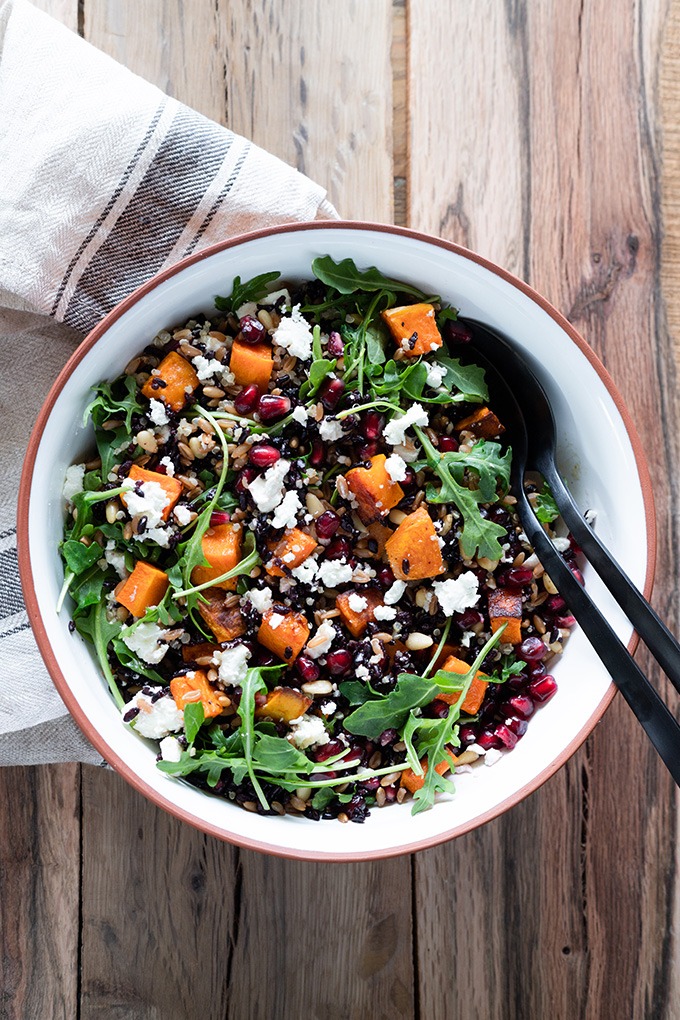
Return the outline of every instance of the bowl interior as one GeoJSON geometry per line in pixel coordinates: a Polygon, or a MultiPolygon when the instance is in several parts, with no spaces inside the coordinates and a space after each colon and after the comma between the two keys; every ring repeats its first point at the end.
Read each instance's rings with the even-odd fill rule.
{"type": "MultiPolygon", "coordinates": [[[[454,798],[441,798],[434,809],[412,818],[408,806],[376,810],[364,825],[321,823],[289,818],[262,818],[165,776],[156,770],[153,746],[124,727],[86,642],[68,632],[68,609],[54,612],[63,574],[57,550],[63,519],[62,483],[67,466],[86,452],[92,438],[80,422],[94,383],[114,376],[159,330],[181,322],[198,311],[212,312],[214,295],[229,293],[234,275],[245,279],[276,268],[288,279],[309,277],[312,258],[325,254],[353,258],[359,266],[377,265],[382,272],[441,295],[464,315],[482,320],[509,336],[529,354],[553,402],[559,430],[561,467],[581,509],[597,510],[597,531],[635,583],[643,589],[647,580],[649,549],[653,544],[650,506],[645,507],[644,488],[631,434],[597,362],[574,341],[548,307],[504,274],[454,246],[388,228],[342,225],[293,227],[234,243],[195,259],[142,289],[86,340],[58,381],[39,422],[26,467],[28,500],[21,513],[23,575],[29,612],[48,666],[72,713],[96,746],[139,790],[170,811],[221,837],[272,852],[315,859],[354,859],[416,849],[467,830],[510,806],[554,771],[578,745],[611,698],[610,678],[578,628],[555,670],[559,693],[534,716],[523,741],[497,764],[457,778],[454,798]]],[[[624,642],[631,640],[632,628],[597,578],[586,569],[587,587],[624,642]]]]}

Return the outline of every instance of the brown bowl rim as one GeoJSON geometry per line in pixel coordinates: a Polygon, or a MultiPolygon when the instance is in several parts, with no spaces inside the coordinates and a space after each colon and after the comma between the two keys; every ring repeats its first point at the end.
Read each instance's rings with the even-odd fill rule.
{"type": "MultiPolygon", "coordinates": [[[[442,248],[478,264],[518,289],[533,301],[563,329],[591,364],[607,389],[621,416],[634,454],[644,502],[647,542],[647,565],[644,593],[649,600],[653,585],[656,561],[657,537],[652,484],[643,446],[630,414],[612,378],[596,354],[562,314],[528,284],[484,257],[458,244],[404,227],[367,221],[334,220],[289,224],[255,230],[211,245],[156,274],[113,308],[86,337],[71,356],[50,389],[29,439],[18,494],[17,532],[20,576],[28,615],[41,655],[60,695],[84,735],[116,772],[156,806],[201,831],[239,847],[290,859],[344,863],[382,859],[425,850],[459,837],[505,813],[540,787],[572,756],[592,731],[610,705],[616,691],[613,682],[586,724],[553,762],[513,794],[482,815],[438,834],[398,846],[363,852],[358,850],[345,853],[305,852],[227,832],[179,807],[151,788],[108,745],[98,732],[94,723],[84,715],[57,662],[42,622],[37,600],[29,551],[28,502],[36,456],[47,420],[64,384],[75,368],[113,323],[157,286],[189,266],[222,251],[250,241],[277,234],[324,230],[357,230],[400,235],[442,248]]],[[[634,632],[627,646],[632,654],[639,639],[634,632]]]]}

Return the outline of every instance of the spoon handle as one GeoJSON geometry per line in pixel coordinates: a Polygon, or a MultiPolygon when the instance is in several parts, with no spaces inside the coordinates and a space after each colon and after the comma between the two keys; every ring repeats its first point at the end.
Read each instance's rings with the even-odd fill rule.
{"type": "Polygon", "coordinates": [[[562,479],[551,462],[544,461],[536,466],[549,485],[564,521],[588,561],[597,572],[675,688],[680,692],[680,644],[671,633],[582,516],[562,479]]]}
{"type": "Polygon", "coordinates": [[[656,691],[554,547],[536,518],[525,496],[523,487],[519,486],[517,509],[526,533],[542,564],[555,584],[592,645],[670,772],[676,784],[680,787],[680,726],[656,691]]]}

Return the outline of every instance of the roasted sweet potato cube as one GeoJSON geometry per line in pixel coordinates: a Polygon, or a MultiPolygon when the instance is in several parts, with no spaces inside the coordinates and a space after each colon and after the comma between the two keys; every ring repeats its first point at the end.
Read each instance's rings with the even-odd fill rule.
{"type": "Polygon", "coordinates": [[[506,588],[497,588],[489,593],[488,600],[488,606],[491,629],[493,634],[505,624],[507,625],[502,637],[503,642],[515,645],[521,643],[522,639],[521,627],[522,615],[522,598],[521,594],[506,588]]]}
{"type": "Polygon", "coordinates": [[[309,636],[310,628],[305,616],[300,613],[281,606],[275,606],[265,612],[258,633],[259,642],[285,662],[292,663],[304,646],[309,636]]]}
{"type": "Polygon", "coordinates": [[[312,703],[312,699],[308,697],[298,690],[292,688],[280,687],[275,689],[267,695],[266,703],[255,711],[256,718],[269,718],[275,721],[288,723],[292,720],[300,717],[312,703]]]}
{"type": "MultiPolygon", "coordinates": [[[[423,759],[420,763],[423,770],[423,775],[417,775],[410,767],[401,773],[400,785],[413,793],[422,788],[424,784],[428,769],[428,764],[427,759],[423,759]]],[[[442,775],[451,769],[451,762],[449,758],[445,758],[435,766],[435,770],[438,774],[442,775]]],[[[456,764],[456,757],[452,754],[453,763],[456,764]]]]}
{"type": "Polygon", "coordinates": [[[266,566],[267,573],[273,576],[284,576],[285,571],[281,569],[281,565],[291,570],[297,567],[307,559],[317,546],[316,538],[297,528],[289,528],[272,550],[272,560],[266,566]]]}
{"type": "Polygon", "coordinates": [[[136,617],[143,617],[148,607],[159,605],[167,590],[169,583],[168,575],[163,571],[150,564],[143,561],[138,561],[130,575],[117,590],[116,598],[119,603],[124,606],[136,617]]]}
{"type": "Polygon", "coordinates": [[[350,469],[345,476],[347,484],[357,503],[357,511],[363,523],[367,525],[384,517],[404,496],[404,491],[398,483],[392,480],[385,467],[386,457],[383,453],[371,458],[371,468],[358,467],[350,469]]]}
{"type": "Polygon", "coordinates": [[[381,591],[371,588],[363,588],[348,592],[343,592],[336,597],[336,607],[340,613],[342,621],[353,636],[358,638],[362,635],[369,623],[375,619],[374,611],[377,606],[384,604],[381,591]],[[359,610],[353,609],[351,603],[358,598],[363,599],[366,603],[365,607],[359,610]]]}
{"type": "Polygon", "coordinates": [[[231,578],[221,582],[216,581],[220,576],[235,567],[241,559],[241,553],[243,529],[228,522],[208,529],[202,540],[203,552],[210,566],[197,566],[192,570],[191,580],[193,585],[199,585],[214,580],[216,587],[228,590],[234,590],[237,585],[237,577],[231,578]]]}
{"type": "Polygon", "coordinates": [[[402,350],[406,356],[413,357],[428,354],[442,346],[443,340],[436,324],[434,307],[430,304],[424,303],[413,304],[413,305],[396,307],[382,312],[382,317],[387,324],[398,348],[402,350]]]}
{"type": "Polygon", "coordinates": [[[205,589],[202,593],[208,602],[198,601],[198,611],[219,642],[226,642],[242,636],[246,631],[246,625],[242,613],[238,606],[226,607],[224,600],[224,590],[218,587],[205,589]]]}
{"type": "Polygon", "coordinates": [[[229,367],[235,378],[235,382],[239,385],[244,386],[255,383],[263,393],[267,390],[273,367],[272,347],[269,343],[248,344],[235,339],[232,348],[229,367]]]}
{"type": "Polygon", "coordinates": [[[184,408],[193,393],[199,387],[199,378],[193,366],[177,352],[172,351],[161,362],[158,368],[157,374],[151,376],[142,388],[142,392],[147,398],[161,400],[173,411],[178,411],[184,408]]]}
{"type": "Polygon", "coordinates": [[[220,650],[220,645],[215,643],[207,642],[203,642],[196,644],[182,646],[182,658],[185,663],[194,663],[200,666],[208,666],[215,652],[220,650]]]}
{"type": "MultiPolygon", "coordinates": [[[[182,494],[183,490],[182,483],[177,479],[161,473],[148,470],[133,463],[128,474],[128,478],[135,482],[147,483],[152,482],[160,486],[166,494],[168,501],[162,512],[162,519],[167,521],[172,510],[182,494]]],[[[119,497],[122,503],[127,506],[125,492],[119,497]]]]}
{"type": "Polygon", "coordinates": [[[455,428],[460,431],[465,430],[472,432],[476,437],[488,439],[497,437],[506,430],[495,414],[487,407],[481,407],[473,413],[456,423],[455,428]]]}
{"type": "MultiPolygon", "coordinates": [[[[484,698],[489,681],[487,677],[481,671],[477,671],[469,687],[461,707],[461,711],[472,716],[478,712],[484,698]]],[[[436,668],[460,675],[464,675],[470,670],[470,664],[454,656],[449,656],[443,664],[436,668]]],[[[435,700],[441,700],[450,705],[458,701],[459,694],[441,692],[435,700]]]]}
{"type": "Polygon", "coordinates": [[[422,579],[436,576],[444,571],[445,567],[434,525],[425,506],[420,506],[417,510],[407,516],[401,523],[390,539],[386,543],[386,550],[390,565],[396,578],[405,581],[422,579]]]}
{"type": "Polygon", "coordinates": [[[171,693],[178,708],[183,710],[187,704],[199,701],[203,704],[204,713],[206,718],[217,716],[222,712],[222,706],[218,700],[219,693],[210,683],[204,671],[198,670],[175,677],[171,682],[170,687],[171,693]]]}
{"type": "Polygon", "coordinates": [[[394,530],[378,522],[373,522],[367,526],[368,536],[366,543],[375,557],[382,559],[385,555],[385,548],[387,540],[392,536],[394,530]]]}

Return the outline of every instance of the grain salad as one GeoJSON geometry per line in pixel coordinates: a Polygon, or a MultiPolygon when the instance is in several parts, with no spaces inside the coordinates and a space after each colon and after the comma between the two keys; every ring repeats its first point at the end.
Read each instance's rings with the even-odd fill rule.
{"type": "MultiPolygon", "coordinates": [[[[276,271],[245,282],[236,277],[229,297],[216,299],[215,311],[159,333],[113,382],[100,383],[86,412],[96,439],[89,461],[69,467],[65,481],[64,583],[59,608],[68,599],[72,629],[91,642],[124,724],[156,745],[159,769],[256,813],[363,822],[372,808],[410,799],[413,813],[432,807],[438,794],[452,794],[454,774],[492,764],[521,739],[535,710],[557,690],[549,664],[562,650],[574,621],[522,532],[509,486],[511,453],[481,370],[467,354],[470,333],[453,308],[413,286],[326,256],[313,261],[313,280],[286,283],[276,271]]],[[[536,477],[529,496],[554,543],[578,577],[577,550],[570,537],[557,537],[559,517],[548,488],[536,477]]]]}

